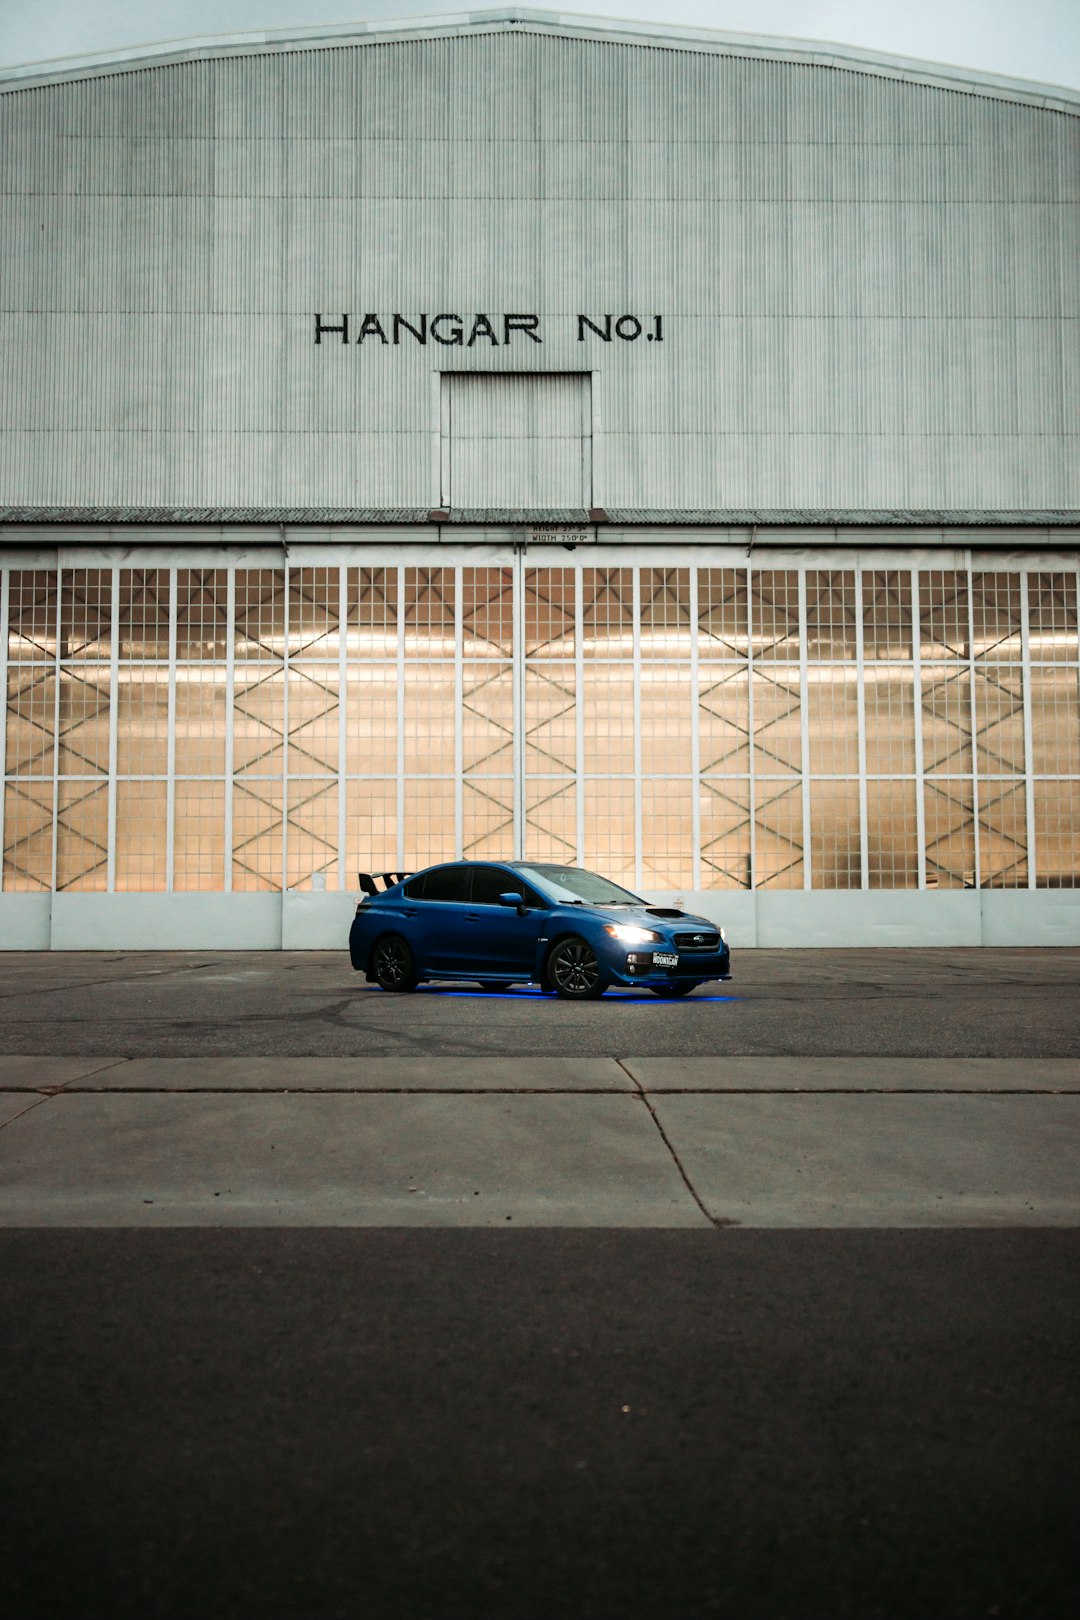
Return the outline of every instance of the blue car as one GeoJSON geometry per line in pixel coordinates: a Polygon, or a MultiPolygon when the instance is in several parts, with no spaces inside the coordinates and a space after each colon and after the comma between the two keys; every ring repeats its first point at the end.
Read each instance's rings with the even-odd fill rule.
{"type": "Polygon", "coordinates": [[[682,997],[704,982],[730,978],[730,959],[723,929],[707,919],[651,904],[602,876],[580,868],[531,862],[479,863],[462,861],[431,867],[362,897],[349,935],[352,966],[387,991],[405,992],[428,980],[471,980],[488,989],[533,982],[565,999],[595,999],[612,985],[644,986],[662,998],[682,997]]]}

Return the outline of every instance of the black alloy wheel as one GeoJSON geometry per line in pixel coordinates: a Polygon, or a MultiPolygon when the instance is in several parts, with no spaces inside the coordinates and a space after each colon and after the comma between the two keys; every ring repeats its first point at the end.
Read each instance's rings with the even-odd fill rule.
{"type": "Polygon", "coordinates": [[[404,939],[396,935],[387,935],[378,941],[372,954],[370,971],[382,989],[391,992],[406,992],[414,990],[418,981],[412,952],[404,939]]]}
{"type": "Polygon", "coordinates": [[[547,961],[547,981],[558,996],[565,999],[597,999],[603,994],[606,987],[602,978],[596,953],[586,941],[575,935],[558,942],[547,961]]]}
{"type": "Polygon", "coordinates": [[[684,983],[677,983],[649,986],[653,993],[663,999],[672,999],[684,997],[697,987],[696,981],[684,983]]]}

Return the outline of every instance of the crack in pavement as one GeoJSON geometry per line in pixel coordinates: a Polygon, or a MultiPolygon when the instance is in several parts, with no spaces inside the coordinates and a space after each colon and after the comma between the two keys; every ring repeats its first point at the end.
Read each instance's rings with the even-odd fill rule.
{"type": "Polygon", "coordinates": [[[658,1132],[683,1182],[694,1201],[704,1216],[715,1229],[739,1225],[737,1221],[726,1217],[714,1216],[706,1206],[693,1184],[661,1122],[649,1096],[622,1059],[615,1057],[614,1061],[632,1082],[638,1095],[649,1113],[658,1132]]]}

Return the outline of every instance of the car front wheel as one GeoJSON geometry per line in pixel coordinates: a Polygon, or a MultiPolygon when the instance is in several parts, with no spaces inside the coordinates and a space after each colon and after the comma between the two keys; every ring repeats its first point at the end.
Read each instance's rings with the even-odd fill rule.
{"type": "Polygon", "coordinates": [[[415,989],[418,979],[412,953],[406,941],[399,936],[388,935],[378,941],[372,954],[370,972],[383,990],[394,992],[406,992],[415,989]]]}
{"type": "Polygon", "coordinates": [[[554,948],[548,960],[546,977],[548,983],[558,996],[565,999],[597,999],[604,993],[605,986],[596,954],[586,940],[573,936],[559,942],[554,948]]]}

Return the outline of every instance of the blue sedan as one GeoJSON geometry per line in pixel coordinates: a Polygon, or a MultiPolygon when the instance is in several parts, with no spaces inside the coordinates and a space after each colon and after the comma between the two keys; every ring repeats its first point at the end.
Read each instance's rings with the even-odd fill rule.
{"type": "Polygon", "coordinates": [[[702,983],[730,978],[730,959],[723,929],[707,919],[651,904],[599,875],[579,868],[532,862],[485,863],[457,862],[429,868],[361,898],[349,936],[352,966],[387,991],[405,992],[428,980],[473,980],[487,989],[531,982],[566,999],[595,999],[612,985],[644,986],[664,999],[684,996],[702,983]]]}

